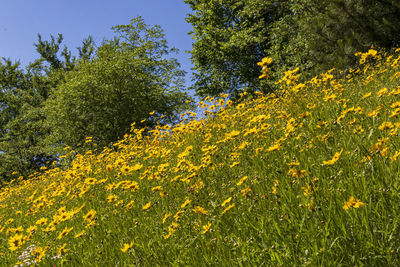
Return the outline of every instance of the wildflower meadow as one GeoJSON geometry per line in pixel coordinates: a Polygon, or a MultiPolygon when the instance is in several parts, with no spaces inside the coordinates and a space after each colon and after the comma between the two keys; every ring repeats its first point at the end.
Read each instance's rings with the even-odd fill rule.
{"type": "MultiPolygon", "coordinates": [[[[225,95],[215,98],[209,97],[198,103],[205,116],[189,111],[181,115],[182,122],[176,125],[161,125],[149,130],[132,127],[131,132],[111,147],[102,149],[88,136],[85,144],[92,149],[81,155],[66,146],[58,161],[70,162],[69,167],[44,169],[27,180],[14,172],[15,179],[0,188],[0,266],[147,266],[151,265],[276,266],[365,266],[400,265],[400,62],[400,49],[385,53],[371,48],[367,53],[358,53],[359,67],[346,72],[333,69],[302,83],[299,69],[287,71],[279,82],[280,89],[268,95],[243,93],[235,104],[225,95]]],[[[259,63],[262,68],[259,78],[268,80],[270,57],[259,63]]]]}

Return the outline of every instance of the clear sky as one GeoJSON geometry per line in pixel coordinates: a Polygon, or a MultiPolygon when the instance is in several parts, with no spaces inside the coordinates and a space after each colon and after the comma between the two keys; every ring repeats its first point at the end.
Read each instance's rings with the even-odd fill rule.
{"type": "Polygon", "coordinates": [[[153,25],[157,24],[161,26],[164,31],[169,47],[175,47],[180,50],[179,55],[172,55],[177,58],[181,64],[182,69],[188,72],[186,79],[187,86],[190,80],[190,70],[192,66],[189,55],[185,50],[191,50],[192,41],[188,33],[192,28],[184,19],[190,11],[190,7],[181,0],[0,0],[0,56],[20,61],[23,66],[39,57],[33,44],[37,41],[37,33],[41,34],[44,40],[49,40],[50,34],[55,36],[61,32],[64,37],[64,42],[71,51],[73,55],[77,55],[77,47],[81,45],[81,41],[89,35],[93,36],[96,44],[100,44],[104,37],[110,39],[113,35],[111,27],[120,24],[128,24],[130,20],[138,15],[142,16],[147,24],[153,25]]]}

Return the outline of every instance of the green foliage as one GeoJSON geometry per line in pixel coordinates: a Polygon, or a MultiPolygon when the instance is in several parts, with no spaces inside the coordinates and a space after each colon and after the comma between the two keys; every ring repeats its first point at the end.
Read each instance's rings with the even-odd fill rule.
{"type": "Polygon", "coordinates": [[[304,83],[296,83],[294,75],[289,75],[282,81],[279,93],[246,100],[237,105],[225,98],[214,98],[209,104],[199,103],[208,113],[207,118],[195,119],[192,111],[185,114],[193,118],[173,126],[159,126],[144,135],[144,129],[137,129],[115,144],[116,149],[106,149],[99,154],[88,151],[76,156],[68,168],[54,168],[33,179],[9,184],[0,189],[0,265],[13,266],[26,262],[42,266],[343,266],[400,266],[400,193],[400,100],[400,48],[393,55],[386,57],[374,50],[360,55],[368,60],[356,70],[362,75],[349,75],[344,79],[326,72],[304,83]]]}
{"type": "Polygon", "coordinates": [[[81,148],[87,136],[91,136],[97,145],[104,146],[123,137],[129,131],[133,122],[139,127],[153,127],[155,122],[148,118],[150,112],[155,111],[156,115],[165,115],[163,123],[171,123],[176,119],[175,114],[186,106],[185,101],[189,99],[186,94],[182,92],[184,71],[180,70],[177,60],[166,56],[175,49],[168,49],[162,30],[157,26],[151,27],[143,23],[143,19],[139,17],[132,20],[130,24],[113,27],[116,35],[114,39],[105,41],[96,51],[92,59],[84,58],[65,76],[65,82],[56,87],[46,105],[47,122],[52,127],[52,134],[49,139],[50,143],[70,146],[74,148],[81,148]]]}
{"type": "Polygon", "coordinates": [[[285,71],[298,67],[307,75],[303,77],[310,77],[334,67],[345,70],[351,68],[356,63],[355,52],[368,50],[372,46],[389,49],[400,43],[400,4],[393,0],[324,0],[318,1],[308,0],[276,1],[254,0],[232,0],[228,1],[214,0],[185,0],[194,12],[188,16],[187,21],[193,25],[192,35],[194,43],[191,53],[195,71],[193,78],[195,82],[193,86],[199,96],[216,95],[223,93],[233,94],[241,90],[261,90],[266,93],[276,89],[274,82],[280,79],[285,71]],[[265,56],[272,57],[274,62],[271,66],[271,82],[263,82],[258,81],[259,70],[255,64],[265,56]]]}
{"type": "MultiPolygon", "coordinates": [[[[50,128],[45,122],[46,114],[43,110],[44,103],[51,93],[51,89],[61,82],[66,72],[72,70],[77,61],[65,47],[61,53],[59,52],[62,41],[62,35],[58,35],[57,39],[52,36],[50,41],[43,40],[39,34],[36,49],[41,57],[27,66],[25,70],[20,68],[20,64],[4,59],[0,64],[0,181],[10,180],[13,172],[25,177],[45,166],[49,166],[52,161],[57,158],[53,148],[44,141],[50,132],[50,128]]],[[[90,58],[93,48],[93,40],[89,37],[79,49],[81,58],[90,58]]]]}
{"type": "Polygon", "coordinates": [[[247,88],[252,90],[261,88],[259,78],[259,70],[255,65],[266,55],[265,51],[269,48],[270,34],[269,29],[271,24],[281,17],[287,10],[285,1],[247,0],[231,0],[227,1],[215,0],[184,0],[190,6],[194,13],[188,15],[187,21],[193,25],[193,30],[191,34],[195,42],[191,53],[195,72],[193,77],[195,82],[193,86],[199,96],[205,96],[209,95],[216,96],[222,93],[236,94],[239,88],[247,88]]]}
{"type": "Polygon", "coordinates": [[[52,157],[46,154],[43,148],[39,144],[47,132],[46,128],[43,124],[44,115],[40,111],[41,104],[46,96],[48,90],[42,77],[35,72],[33,65],[29,67],[27,73],[21,70],[18,63],[13,63],[9,60],[5,60],[4,64],[0,64],[0,88],[1,96],[0,101],[1,105],[0,116],[0,152],[0,180],[9,180],[13,171],[23,175],[27,175],[45,165],[52,157]]]}
{"type": "Polygon", "coordinates": [[[372,46],[389,49],[399,44],[400,40],[400,5],[397,1],[385,0],[380,1],[372,0],[324,0],[320,1],[302,0],[293,1],[288,14],[275,23],[271,29],[273,35],[271,48],[267,53],[273,56],[277,64],[288,68],[299,67],[306,71],[309,77],[334,67],[345,70],[354,66],[356,62],[355,53],[359,51],[366,51],[372,46]]]}

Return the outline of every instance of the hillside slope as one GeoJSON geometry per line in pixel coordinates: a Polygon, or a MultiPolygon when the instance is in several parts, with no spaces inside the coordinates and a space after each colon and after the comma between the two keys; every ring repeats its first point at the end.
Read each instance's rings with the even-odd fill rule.
{"type": "MultiPolygon", "coordinates": [[[[143,265],[271,265],[275,266],[310,265],[400,265],[400,195],[400,141],[399,136],[400,119],[400,49],[389,56],[382,56],[374,50],[360,55],[360,67],[347,76],[333,70],[304,83],[298,83],[295,71],[287,72],[281,83],[281,90],[272,95],[249,98],[234,106],[224,98],[207,100],[211,103],[200,102],[199,106],[207,109],[208,119],[194,120],[195,114],[188,112],[186,121],[172,128],[165,126],[154,129],[149,137],[137,128],[114,146],[115,150],[107,149],[99,154],[89,151],[84,155],[75,155],[70,168],[64,170],[56,168],[28,180],[19,180],[0,188],[0,266],[10,266],[37,261],[44,265],[86,266],[143,265]]],[[[66,158],[74,155],[74,151],[67,151],[66,158]]]]}

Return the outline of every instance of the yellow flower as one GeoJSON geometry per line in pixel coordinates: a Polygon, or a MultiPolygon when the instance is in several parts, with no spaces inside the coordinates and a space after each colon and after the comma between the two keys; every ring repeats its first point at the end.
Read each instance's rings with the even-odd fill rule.
{"type": "Polygon", "coordinates": [[[382,88],[378,93],[377,91],[377,96],[380,97],[384,95],[388,92],[388,89],[386,88],[382,88]]]}
{"type": "Polygon", "coordinates": [[[242,195],[245,196],[246,196],[252,191],[248,185],[247,187],[242,190],[241,191],[242,195]]]}
{"type": "Polygon", "coordinates": [[[23,234],[16,234],[8,239],[8,243],[10,247],[9,249],[12,251],[19,249],[23,244],[25,241],[23,234]]]}
{"type": "Polygon", "coordinates": [[[181,206],[181,208],[185,208],[187,205],[191,203],[191,200],[187,199],[185,201],[181,206]]]}
{"type": "Polygon", "coordinates": [[[242,185],[244,181],[249,177],[247,176],[245,176],[241,178],[237,184],[237,186],[238,186],[242,185]]]}
{"type": "Polygon", "coordinates": [[[152,188],[152,192],[160,191],[162,188],[162,186],[157,186],[152,188]]]}
{"type": "Polygon", "coordinates": [[[273,186],[272,188],[272,192],[270,193],[274,194],[277,194],[277,187],[273,186]]]}
{"type": "Polygon", "coordinates": [[[209,221],[207,225],[203,225],[202,227],[203,229],[202,234],[204,234],[208,232],[211,226],[211,224],[209,221]]]}
{"type": "Polygon", "coordinates": [[[232,168],[239,164],[241,162],[236,161],[234,162],[230,165],[230,168],[232,168]]]}
{"type": "Polygon", "coordinates": [[[235,203],[234,203],[230,205],[226,208],[224,210],[222,213],[223,214],[230,210],[231,209],[235,206],[235,203]]]}
{"type": "Polygon", "coordinates": [[[90,210],[87,214],[83,216],[84,222],[85,220],[88,224],[89,223],[95,218],[96,212],[96,211],[92,209],[93,210],[90,210]]]}
{"type": "Polygon", "coordinates": [[[303,192],[304,196],[306,196],[306,197],[311,195],[313,192],[313,191],[309,183],[308,184],[307,182],[306,187],[302,187],[302,188],[304,192],[304,194],[303,192]]]}
{"type": "Polygon", "coordinates": [[[109,195],[107,198],[108,202],[111,203],[117,200],[117,196],[115,195],[109,195]]]}
{"type": "Polygon", "coordinates": [[[203,208],[199,206],[197,206],[192,210],[196,213],[201,214],[208,215],[208,211],[207,211],[203,208]]]}
{"type": "Polygon", "coordinates": [[[165,215],[162,221],[162,223],[166,223],[165,222],[168,218],[172,216],[172,215],[173,214],[169,213],[165,215]]]}
{"type": "Polygon", "coordinates": [[[396,161],[399,156],[400,156],[400,152],[398,151],[395,152],[395,153],[391,158],[392,161],[396,161]]]}
{"type": "Polygon", "coordinates": [[[362,100],[367,98],[373,94],[371,92],[367,92],[369,93],[363,94],[365,95],[361,98],[362,100]]]}
{"type": "Polygon", "coordinates": [[[144,165],[138,163],[136,164],[132,167],[131,168],[132,171],[136,171],[140,170],[143,166],[144,165]]]}
{"type": "Polygon", "coordinates": [[[389,118],[396,117],[400,114],[400,108],[397,108],[393,111],[392,111],[389,117],[389,118]]]}
{"type": "Polygon", "coordinates": [[[343,149],[340,150],[342,151],[335,153],[335,154],[332,159],[327,161],[323,161],[323,164],[326,165],[332,165],[339,160],[340,157],[343,151],[343,149]]]}
{"type": "Polygon", "coordinates": [[[78,238],[84,235],[85,234],[85,230],[82,230],[81,232],[74,235],[74,238],[78,238]]]}
{"type": "Polygon", "coordinates": [[[299,170],[291,168],[291,170],[290,168],[287,174],[293,178],[301,178],[307,175],[307,174],[306,170],[299,170]]]}
{"type": "Polygon", "coordinates": [[[345,201],[344,204],[343,208],[344,210],[348,210],[350,207],[357,208],[362,207],[360,206],[365,206],[365,202],[364,204],[361,200],[357,199],[355,199],[352,195],[349,199],[349,201],[345,201]]]}
{"type": "Polygon", "coordinates": [[[106,168],[107,171],[112,171],[113,168],[112,165],[107,165],[106,168]]]}
{"type": "Polygon", "coordinates": [[[225,134],[226,138],[230,138],[228,139],[238,136],[240,133],[240,131],[234,130],[229,133],[225,134]]]}
{"type": "Polygon", "coordinates": [[[131,200],[127,205],[126,203],[125,208],[129,210],[130,209],[131,209],[134,203],[134,200],[131,200]]]}
{"type": "Polygon", "coordinates": [[[144,209],[144,211],[149,209],[151,206],[151,202],[149,202],[145,204],[142,208],[143,211],[144,209]]]}
{"type": "Polygon", "coordinates": [[[179,210],[179,212],[178,210],[174,216],[175,221],[178,221],[180,217],[180,216],[184,211],[183,210],[179,210]]]}
{"type": "Polygon", "coordinates": [[[40,262],[42,258],[43,258],[48,248],[48,247],[45,248],[37,247],[31,252],[32,257],[33,255],[34,257],[36,262],[40,262]]]}
{"type": "Polygon", "coordinates": [[[225,200],[221,203],[221,207],[223,207],[232,200],[232,197],[229,197],[229,198],[225,200]]]}
{"type": "Polygon", "coordinates": [[[385,122],[384,122],[377,128],[380,130],[384,130],[391,129],[395,126],[389,121],[385,122]]]}
{"type": "Polygon", "coordinates": [[[64,247],[66,247],[66,243],[64,243],[57,251],[59,255],[63,255],[64,254],[69,250],[64,247]]]}
{"type": "Polygon", "coordinates": [[[400,108],[400,102],[395,102],[391,104],[391,108],[395,109],[396,108],[400,108]]]}
{"type": "Polygon", "coordinates": [[[276,143],[272,145],[268,148],[267,147],[266,152],[270,152],[281,149],[282,147],[281,143],[280,142],[276,142],[276,143]]]}
{"type": "Polygon", "coordinates": [[[84,183],[87,184],[91,185],[96,184],[97,180],[98,179],[92,178],[88,178],[86,179],[85,179],[84,183]]]}
{"type": "Polygon", "coordinates": [[[57,239],[60,239],[65,236],[74,229],[72,228],[74,227],[69,228],[65,227],[63,231],[58,235],[57,239]]]}
{"type": "Polygon", "coordinates": [[[256,64],[260,66],[267,65],[268,65],[272,63],[272,58],[270,57],[264,57],[261,62],[259,62],[256,64]]]}
{"type": "Polygon", "coordinates": [[[121,251],[125,253],[126,252],[131,248],[133,247],[134,241],[132,241],[128,244],[129,243],[125,243],[123,246],[123,248],[121,248],[121,251]]]}
{"type": "Polygon", "coordinates": [[[168,234],[164,236],[164,239],[167,239],[171,237],[172,235],[172,234],[177,230],[172,227],[168,227],[168,234]]]}

